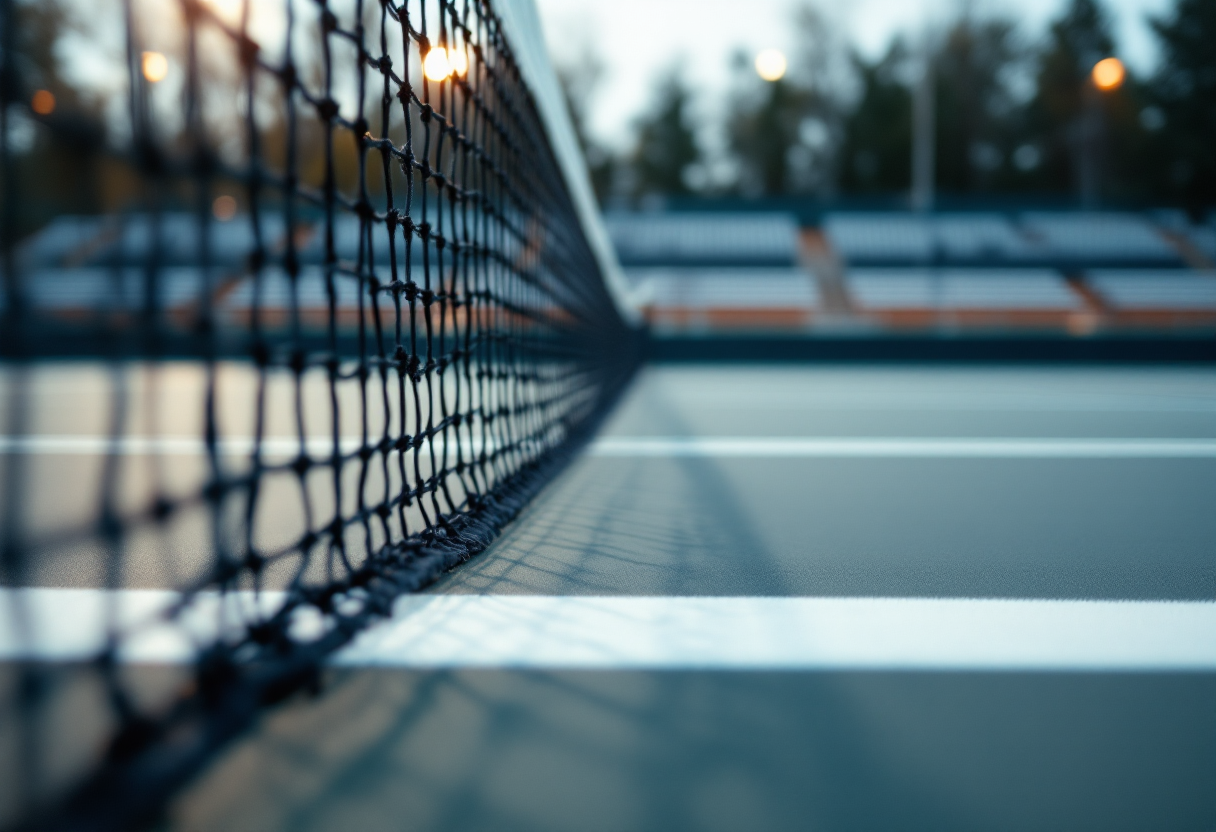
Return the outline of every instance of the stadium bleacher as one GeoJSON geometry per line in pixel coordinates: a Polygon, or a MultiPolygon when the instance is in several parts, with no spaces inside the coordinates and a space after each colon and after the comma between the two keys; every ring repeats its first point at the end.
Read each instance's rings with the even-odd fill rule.
{"type": "MultiPolygon", "coordinates": [[[[22,247],[20,256],[26,269],[141,264],[147,261],[150,232],[146,216],[132,215],[117,223],[114,218],[67,216],[57,218],[22,247]]],[[[248,214],[238,214],[228,221],[214,221],[209,227],[208,255],[212,264],[221,268],[242,267],[254,240],[253,226],[248,214]]],[[[159,262],[171,265],[195,265],[200,261],[197,218],[189,213],[166,213],[160,216],[162,240],[159,262]]],[[[324,262],[326,244],[323,221],[315,216],[301,217],[296,222],[295,242],[300,262],[316,264],[324,262]]],[[[334,250],[338,260],[355,260],[359,255],[360,227],[359,218],[343,214],[335,217],[333,225],[334,250]]],[[[266,211],[261,218],[262,244],[270,251],[283,250],[285,221],[282,211],[266,211]]],[[[373,224],[371,228],[371,251],[378,262],[387,263],[389,258],[389,238],[384,226],[373,224]]],[[[421,263],[424,247],[417,240],[411,248],[412,260],[421,263]]]]}
{"type": "Polygon", "coordinates": [[[929,325],[944,318],[956,323],[1063,326],[1074,314],[1085,311],[1085,303],[1058,273],[1045,269],[859,269],[851,271],[846,282],[847,293],[858,311],[890,325],[903,326],[929,325]]]}
{"type": "MultiPolygon", "coordinates": [[[[141,309],[145,302],[144,270],[134,267],[106,268],[98,266],[61,269],[42,269],[29,273],[24,284],[28,302],[36,309],[68,316],[78,313],[95,313],[100,310],[119,312],[134,312],[141,309]]],[[[171,267],[160,270],[157,279],[157,300],[159,308],[172,312],[183,308],[200,300],[202,288],[202,274],[198,269],[190,267],[171,267]]],[[[0,309],[5,299],[0,295],[0,309]]]]}
{"type": "MultiPolygon", "coordinates": [[[[903,328],[948,322],[979,326],[1071,326],[1081,312],[1112,326],[1209,326],[1214,320],[1213,273],[1201,270],[1216,261],[1216,225],[1192,223],[1183,213],[1039,212],[1008,215],[992,212],[918,214],[887,212],[831,212],[823,218],[822,235],[828,256],[837,264],[846,317],[903,328]]],[[[792,214],[707,212],[698,213],[620,212],[609,215],[606,223],[628,277],[651,322],[667,328],[805,328],[826,315],[819,265],[800,265],[800,229],[792,214]]],[[[122,266],[146,261],[149,232],[146,218],[135,214],[119,220],[67,216],[56,220],[21,246],[33,305],[67,316],[77,309],[97,309],[103,297],[112,310],[134,309],[143,302],[141,275],[122,266]]],[[[216,269],[211,280],[220,314],[231,322],[243,321],[252,296],[242,256],[252,245],[253,227],[247,214],[210,224],[209,256],[216,269]]],[[[199,245],[193,214],[168,212],[160,218],[166,240],[158,257],[173,268],[161,273],[158,303],[167,309],[185,308],[199,300],[202,278],[186,265],[198,263],[199,245]]],[[[302,264],[300,305],[305,323],[327,304],[323,264],[327,242],[322,219],[312,215],[297,222],[293,240],[302,264]]],[[[340,265],[359,259],[361,243],[358,218],[341,214],[333,224],[333,249],[340,265]]],[[[287,243],[282,212],[268,210],[262,220],[263,245],[278,251],[287,243]]],[[[273,314],[276,297],[287,297],[286,276],[266,271],[263,280],[264,306],[273,314]]],[[[389,242],[385,228],[376,225],[369,253],[388,281],[389,242]]],[[[338,275],[338,308],[356,314],[355,292],[338,275]]],[[[421,264],[424,247],[416,241],[410,259],[421,264]]],[[[431,249],[432,263],[452,255],[431,249]]]]}
{"type": "Polygon", "coordinates": [[[1003,217],[993,214],[953,214],[935,217],[932,221],[936,244],[942,258],[951,263],[997,264],[1041,262],[1049,258],[1039,245],[1016,230],[1014,226],[1003,217]]]}
{"type": "Polygon", "coordinates": [[[1184,233],[1187,241],[1211,263],[1216,263],[1216,224],[1189,226],[1184,233]]]}
{"type": "Polygon", "coordinates": [[[1041,241],[1057,264],[1064,266],[1101,267],[1180,266],[1184,265],[1180,254],[1145,217],[1122,213],[1089,213],[1037,212],[1022,215],[1020,221],[1027,234],[1041,241]]]}
{"type": "MultiPolygon", "coordinates": [[[[57,218],[22,247],[20,255],[26,268],[127,265],[139,265],[148,262],[150,241],[155,238],[145,215],[131,215],[119,221],[112,217],[90,217],[68,216],[57,218]]],[[[160,249],[155,253],[159,262],[169,265],[196,265],[200,262],[199,229],[196,215],[188,213],[165,213],[159,216],[160,249]]],[[[240,266],[253,244],[254,230],[248,214],[239,214],[227,222],[216,221],[210,225],[207,253],[211,263],[221,267],[240,266]]],[[[281,213],[268,212],[261,217],[263,244],[269,248],[282,247],[285,223],[281,213]]]]}
{"type": "Polygon", "coordinates": [[[1101,299],[1119,321],[1132,324],[1173,323],[1216,323],[1216,271],[1160,270],[1089,270],[1085,276],[1085,282],[1101,299]]]}
{"type": "Polygon", "coordinates": [[[933,258],[935,248],[931,224],[926,218],[912,214],[869,213],[865,214],[833,214],[826,217],[823,226],[825,234],[836,254],[846,263],[861,265],[895,264],[908,265],[927,263],[933,258]]]}
{"type": "Polygon", "coordinates": [[[623,266],[790,266],[797,262],[799,229],[793,216],[782,213],[644,213],[611,213],[606,216],[606,225],[623,266]]]}
{"type": "Polygon", "coordinates": [[[948,214],[925,216],[903,213],[832,213],[824,220],[824,230],[839,259],[852,266],[908,266],[933,264],[997,266],[1020,265],[1062,268],[1113,266],[1183,266],[1181,255],[1147,218],[1135,214],[1099,213],[1031,212],[1012,219],[994,213],[948,214]]]}
{"type": "Polygon", "coordinates": [[[711,326],[715,327],[758,326],[778,327],[803,326],[809,323],[819,304],[818,288],[809,274],[801,269],[751,268],[659,269],[630,270],[627,274],[635,289],[635,298],[652,324],[667,327],[711,326]]]}

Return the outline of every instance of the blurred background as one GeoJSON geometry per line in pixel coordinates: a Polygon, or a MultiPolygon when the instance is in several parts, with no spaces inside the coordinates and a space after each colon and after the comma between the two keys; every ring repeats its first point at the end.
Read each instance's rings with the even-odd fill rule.
{"type": "Polygon", "coordinates": [[[968,332],[1085,337],[1110,333],[1210,333],[1216,318],[1216,53],[1216,4],[1206,0],[1104,0],[783,2],[539,0],[542,17],[601,205],[636,297],[658,333],[746,332],[867,334],[968,332]]]}
{"type": "MultiPolygon", "coordinates": [[[[541,16],[593,183],[634,298],[658,335],[872,336],[970,333],[1079,339],[1112,334],[1207,336],[1216,330],[1216,4],[1209,0],[957,0],[822,2],[695,0],[538,0],[541,16]]],[[[12,2],[20,33],[6,98],[24,106],[6,108],[7,187],[21,189],[23,212],[4,221],[31,277],[33,303],[67,311],[99,282],[80,269],[142,258],[140,211],[180,212],[187,237],[198,197],[162,187],[151,206],[131,165],[149,165],[130,135],[132,122],[169,148],[191,144],[182,120],[184,50],[178,25],[162,25],[177,4],[143,0],[131,4],[144,41],[138,66],[128,66],[116,1],[12,2]],[[131,99],[128,77],[140,78],[141,100],[131,99]],[[126,212],[123,228],[96,218],[126,212]]],[[[238,183],[248,151],[236,120],[251,94],[261,157],[272,173],[297,153],[304,187],[321,187],[326,137],[306,123],[289,139],[291,119],[270,89],[241,89],[232,43],[201,44],[200,124],[213,135],[215,187],[205,198],[219,229],[218,250],[244,251],[250,205],[238,183]]],[[[355,143],[344,130],[335,136],[334,175],[344,193],[360,190],[355,143]]],[[[360,96],[375,103],[378,90],[361,90],[354,70],[335,79],[337,105],[353,114],[360,96]]],[[[271,6],[251,3],[249,30],[263,44],[283,25],[271,6]]],[[[376,153],[369,159],[368,200],[382,206],[384,173],[376,153]]],[[[319,246],[306,208],[290,232],[302,250],[319,246]]],[[[201,0],[222,18],[239,19],[241,0],[201,0]]],[[[179,254],[198,244],[182,238],[179,254]]]]}

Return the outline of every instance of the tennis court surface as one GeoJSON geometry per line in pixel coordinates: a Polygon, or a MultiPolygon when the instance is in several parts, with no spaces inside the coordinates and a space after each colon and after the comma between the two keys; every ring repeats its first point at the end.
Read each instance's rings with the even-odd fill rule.
{"type": "Polygon", "coordinates": [[[655,366],[643,372],[598,438],[489,551],[439,581],[424,599],[350,650],[349,667],[331,669],[322,696],[283,707],[238,744],[174,805],[176,828],[793,829],[1079,829],[1210,828],[1216,817],[1216,678],[1213,674],[1216,517],[1216,374],[1209,370],[1044,368],[655,366]]]}
{"type": "MultiPolygon", "coordinates": [[[[1216,813],[1216,604],[1216,514],[1216,372],[1204,367],[695,365],[645,367],[593,441],[488,550],[411,597],[332,658],[317,690],[279,705],[224,751],[169,805],[167,827],[177,829],[363,829],[1210,828],[1216,813]]],[[[33,463],[88,466],[87,434],[65,425],[27,456],[33,463]]],[[[88,366],[59,366],[39,388],[47,406],[90,374],[88,366]]],[[[139,592],[176,586],[150,565],[127,582],[139,592]]],[[[152,677],[181,662],[153,645],[140,672],[152,677]]],[[[63,587],[63,573],[50,568],[40,585],[63,587]]],[[[179,447],[173,459],[186,468],[199,455],[179,447]]],[[[105,581],[73,581],[77,594],[105,581]]]]}

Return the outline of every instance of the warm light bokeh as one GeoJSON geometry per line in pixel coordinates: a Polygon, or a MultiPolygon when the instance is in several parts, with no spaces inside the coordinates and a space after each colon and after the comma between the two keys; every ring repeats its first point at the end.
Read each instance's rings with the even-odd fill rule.
{"type": "Polygon", "coordinates": [[[213,216],[220,222],[226,222],[230,220],[235,216],[237,209],[237,203],[234,197],[226,194],[223,194],[215,198],[212,207],[213,216]]]}
{"type": "Polygon", "coordinates": [[[774,82],[780,79],[785,75],[787,68],[787,60],[783,53],[775,49],[765,49],[758,53],[755,59],[755,68],[758,75],[765,81],[774,82]]]}
{"type": "Polygon", "coordinates": [[[442,47],[435,47],[428,52],[423,65],[424,73],[429,80],[436,81],[444,81],[453,74],[464,75],[468,69],[468,63],[466,55],[462,51],[455,49],[446,49],[442,47]]]}
{"type": "Polygon", "coordinates": [[[1118,58],[1110,57],[1100,61],[1093,67],[1092,78],[1095,85],[1098,89],[1105,91],[1111,91],[1121,86],[1125,78],[1125,69],[1123,64],[1118,58]]]}
{"type": "Polygon", "coordinates": [[[162,53],[150,51],[145,51],[142,55],[142,71],[144,76],[149,82],[156,83],[164,79],[168,73],[168,62],[166,57],[162,53]]]}
{"type": "Polygon", "coordinates": [[[54,111],[56,103],[54,95],[50,91],[43,89],[35,91],[31,101],[31,109],[36,113],[43,116],[51,114],[54,111]]]}
{"type": "Polygon", "coordinates": [[[242,13],[244,6],[244,0],[206,0],[207,4],[211,7],[218,17],[231,25],[235,25],[240,22],[242,13]]]}

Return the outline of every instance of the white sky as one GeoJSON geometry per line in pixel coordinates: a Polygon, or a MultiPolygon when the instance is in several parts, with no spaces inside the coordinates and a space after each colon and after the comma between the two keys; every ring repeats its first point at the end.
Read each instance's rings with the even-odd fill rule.
{"type": "MultiPolygon", "coordinates": [[[[582,51],[592,49],[606,65],[605,78],[593,104],[592,130],[600,139],[620,148],[629,142],[631,121],[648,103],[653,78],[675,62],[683,63],[686,77],[701,96],[703,108],[724,97],[728,87],[730,54],[740,46],[750,53],[769,47],[790,51],[792,34],[790,23],[792,0],[536,0],[553,56],[559,62],[569,62],[582,51]]],[[[880,54],[895,33],[919,31],[927,22],[949,19],[965,0],[820,0],[815,4],[834,22],[836,30],[870,57],[880,54]]],[[[1173,0],[1105,0],[1105,6],[1113,17],[1119,54],[1135,69],[1146,70],[1155,62],[1154,40],[1144,18],[1168,11],[1173,0]]],[[[980,14],[1003,13],[1020,21],[1025,36],[1040,37],[1049,21],[1065,6],[1064,0],[971,0],[972,8],[980,14]]]]}

